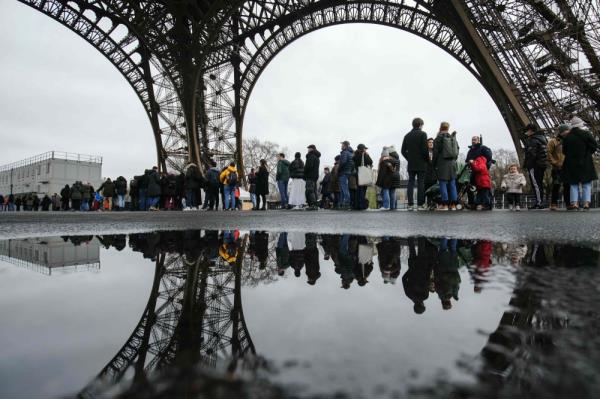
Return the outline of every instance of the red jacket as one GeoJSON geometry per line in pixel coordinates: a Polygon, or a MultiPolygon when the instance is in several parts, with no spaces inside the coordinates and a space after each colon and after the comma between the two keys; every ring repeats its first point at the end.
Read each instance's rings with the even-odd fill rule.
{"type": "Polygon", "coordinates": [[[488,169],[486,163],[487,162],[485,157],[481,156],[476,158],[471,165],[472,172],[474,173],[474,179],[477,189],[492,189],[491,181],[488,169]]]}

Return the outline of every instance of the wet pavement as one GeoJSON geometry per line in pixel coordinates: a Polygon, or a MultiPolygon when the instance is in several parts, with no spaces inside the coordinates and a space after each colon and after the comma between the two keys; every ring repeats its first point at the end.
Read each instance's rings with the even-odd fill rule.
{"type": "Polygon", "coordinates": [[[74,234],[125,233],[162,230],[209,229],[236,229],[273,231],[308,231],[318,233],[343,233],[379,236],[383,235],[402,236],[449,236],[468,239],[484,238],[495,241],[516,242],[529,240],[565,242],[581,245],[593,245],[600,242],[600,211],[578,212],[523,211],[518,213],[496,210],[492,212],[417,212],[399,211],[395,212],[285,211],[250,212],[126,212],[110,213],[92,212],[88,213],[68,212],[53,213],[33,212],[10,212],[0,213],[0,239],[22,237],[61,235],[65,233],[74,234]]]}
{"type": "Polygon", "coordinates": [[[580,228],[591,233],[595,213],[569,215],[532,212],[518,216],[504,212],[481,214],[481,224],[492,223],[498,216],[538,223],[543,218],[555,219],[543,225],[564,229],[535,240],[530,233],[518,234],[504,222],[496,227],[504,239],[488,240],[480,224],[471,226],[454,215],[431,215],[402,213],[368,215],[393,224],[388,233],[362,235],[300,230],[307,222],[320,221],[322,229],[332,229],[347,217],[356,217],[350,228],[376,229],[371,223],[361,227],[362,214],[322,212],[299,225],[300,212],[270,212],[264,216],[233,214],[214,216],[200,213],[170,214],[177,229],[119,234],[73,234],[66,231],[111,230],[113,221],[123,217],[132,232],[165,221],[165,214],[78,215],[20,215],[19,222],[2,220],[1,229],[25,235],[36,219],[61,221],[53,226],[37,223],[41,231],[62,231],[61,235],[0,240],[0,384],[0,398],[100,397],[155,398],[345,398],[595,398],[600,396],[599,350],[600,245],[589,239],[582,245],[565,236],[565,223],[577,221],[580,228]],[[241,229],[217,230],[184,229],[185,223],[261,223],[261,219],[276,231],[241,229]],[[418,220],[438,222],[427,235],[406,234],[412,225],[420,232],[418,220]],[[447,223],[463,226],[444,236],[447,223]]]}

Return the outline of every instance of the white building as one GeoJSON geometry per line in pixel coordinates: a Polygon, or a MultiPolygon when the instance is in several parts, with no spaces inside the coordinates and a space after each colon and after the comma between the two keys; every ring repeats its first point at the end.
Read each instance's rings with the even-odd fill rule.
{"type": "Polygon", "coordinates": [[[70,186],[76,181],[88,181],[95,189],[102,184],[102,157],[97,156],[51,151],[40,155],[0,167],[0,194],[11,194],[35,193],[39,195],[59,193],[66,184],[70,186]]]}
{"type": "Polygon", "coordinates": [[[0,241],[0,260],[31,270],[48,275],[81,271],[100,271],[100,243],[94,238],[86,242],[82,242],[77,245],[70,241],[65,241],[60,237],[49,237],[47,238],[39,238],[21,239],[0,241]]]}

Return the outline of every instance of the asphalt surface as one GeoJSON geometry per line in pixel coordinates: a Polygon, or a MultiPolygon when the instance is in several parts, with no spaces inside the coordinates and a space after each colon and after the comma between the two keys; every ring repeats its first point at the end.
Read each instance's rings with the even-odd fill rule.
{"type": "Polygon", "coordinates": [[[278,231],[300,231],[320,233],[345,233],[378,236],[386,235],[404,237],[410,236],[449,237],[472,239],[486,239],[505,242],[544,241],[600,246],[600,211],[578,212],[523,211],[518,213],[498,210],[490,212],[427,212],[389,211],[378,212],[364,211],[272,211],[261,212],[242,211],[232,212],[173,211],[169,212],[11,212],[0,213],[0,239],[66,235],[88,235],[143,232],[159,230],[212,229],[228,229],[278,231]]]}

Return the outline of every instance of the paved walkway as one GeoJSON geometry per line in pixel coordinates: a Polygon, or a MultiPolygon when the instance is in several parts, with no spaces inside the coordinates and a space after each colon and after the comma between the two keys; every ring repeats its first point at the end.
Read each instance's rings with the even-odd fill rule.
{"type": "Polygon", "coordinates": [[[69,212],[22,212],[0,213],[0,239],[63,235],[123,233],[163,230],[206,229],[228,229],[282,231],[307,231],[319,233],[346,233],[372,235],[410,236],[414,235],[433,236],[448,236],[470,239],[487,239],[499,241],[517,241],[536,240],[573,243],[600,246],[600,211],[576,212],[525,211],[518,213],[506,211],[480,212],[457,212],[447,213],[398,211],[394,212],[357,212],[323,211],[209,212],[193,211],[189,212],[91,212],[87,213],[69,212]]]}

